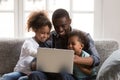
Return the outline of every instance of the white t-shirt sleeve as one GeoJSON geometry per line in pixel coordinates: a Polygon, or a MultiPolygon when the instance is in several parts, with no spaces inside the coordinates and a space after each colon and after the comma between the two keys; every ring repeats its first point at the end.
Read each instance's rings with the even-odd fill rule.
{"type": "Polygon", "coordinates": [[[36,57],[37,51],[37,49],[39,46],[35,41],[31,39],[32,40],[26,40],[23,45],[22,48],[21,52],[25,54],[21,54],[21,56],[28,56],[28,55],[36,57]]]}

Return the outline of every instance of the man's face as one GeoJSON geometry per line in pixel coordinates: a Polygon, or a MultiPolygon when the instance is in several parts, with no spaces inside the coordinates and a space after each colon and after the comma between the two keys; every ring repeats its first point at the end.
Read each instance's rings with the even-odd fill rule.
{"type": "Polygon", "coordinates": [[[70,28],[71,20],[65,17],[60,17],[62,18],[55,19],[54,18],[53,23],[55,30],[61,37],[65,35],[70,32],[70,28]]]}

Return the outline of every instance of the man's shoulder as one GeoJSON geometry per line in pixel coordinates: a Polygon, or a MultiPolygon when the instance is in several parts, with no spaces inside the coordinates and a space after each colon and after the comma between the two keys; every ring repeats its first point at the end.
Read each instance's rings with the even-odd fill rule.
{"type": "Polygon", "coordinates": [[[57,35],[56,31],[55,30],[51,31],[50,35],[51,34],[52,35],[57,35]]]}
{"type": "Polygon", "coordinates": [[[46,47],[52,48],[52,39],[51,41],[50,39],[45,42],[46,47]]]}
{"type": "Polygon", "coordinates": [[[56,31],[54,30],[50,32],[52,33],[50,34],[56,34],[56,31]]]}

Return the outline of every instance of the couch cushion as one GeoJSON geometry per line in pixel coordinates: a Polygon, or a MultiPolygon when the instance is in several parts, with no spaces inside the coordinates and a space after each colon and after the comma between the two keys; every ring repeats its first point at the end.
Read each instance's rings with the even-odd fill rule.
{"type": "MultiPolygon", "coordinates": [[[[95,45],[98,52],[100,56],[100,65],[96,68],[99,69],[100,68],[102,64],[105,60],[107,58],[113,53],[113,51],[117,50],[119,47],[119,45],[117,41],[111,40],[103,40],[101,41],[95,41],[95,45]]],[[[98,70],[97,69],[97,71],[98,71],[98,70]]]]}
{"type": "Polygon", "coordinates": [[[9,72],[13,71],[13,69],[18,60],[20,54],[21,48],[22,45],[24,40],[18,39],[0,39],[0,74],[8,73],[9,72]]]}
{"type": "MultiPolygon", "coordinates": [[[[20,53],[22,44],[23,44],[24,40],[22,39],[0,39],[0,74],[9,73],[7,72],[12,72],[14,67],[15,67],[16,64],[19,58],[20,53]]],[[[100,55],[101,60],[100,60],[101,62],[99,66],[98,65],[98,70],[99,68],[106,58],[114,51],[118,49],[118,47],[119,47],[117,42],[112,40],[108,41],[108,40],[104,41],[95,41],[95,45],[97,49],[97,50],[100,55]]]]}

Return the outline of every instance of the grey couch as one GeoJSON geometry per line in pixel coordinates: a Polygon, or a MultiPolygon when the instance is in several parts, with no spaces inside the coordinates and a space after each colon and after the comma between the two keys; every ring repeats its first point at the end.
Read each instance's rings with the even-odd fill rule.
{"type": "MultiPolygon", "coordinates": [[[[12,72],[14,67],[15,67],[16,64],[19,58],[20,53],[22,44],[23,44],[24,40],[25,39],[0,39],[0,75],[2,75],[9,72],[12,72]]],[[[119,46],[117,42],[112,40],[107,41],[109,40],[104,41],[106,40],[102,41],[95,41],[95,45],[99,54],[100,54],[101,59],[101,63],[100,64],[97,68],[98,71],[101,65],[104,61],[111,53],[119,48],[119,46]]]]}

